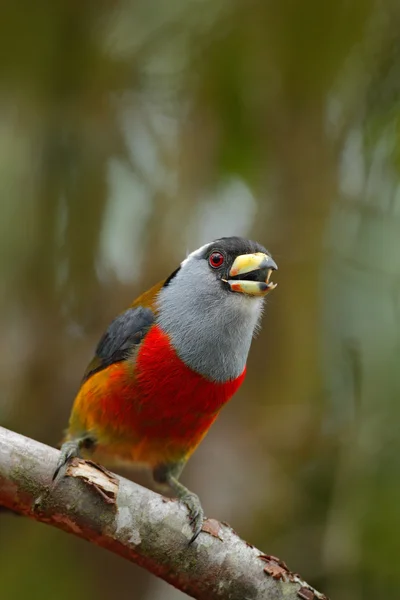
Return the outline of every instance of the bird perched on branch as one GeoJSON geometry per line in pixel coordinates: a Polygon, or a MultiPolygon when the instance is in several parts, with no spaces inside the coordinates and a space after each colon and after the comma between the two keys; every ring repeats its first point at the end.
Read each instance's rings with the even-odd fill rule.
{"type": "Polygon", "coordinates": [[[99,342],[94,357],[87,368],[73,406],[67,433],[54,478],[69,459],[82,454],[104,463],[119,461],[147,465],[152,471],[155,482],[168,486],[188,508],[193,532],[191,543],[201,531],[204,515],[199,498],[179,482],[179,477],[186,462],[203,438],[225,404],[239,388],[245,376],[247,358],[252,338],[261,317],[265,296],[277,286],[269,280],[271,273],[277,266],[264,247],[257,243],[240,237],[226,237],[207,244],[190,254],[168,278],[140,296],[131,306],[114,319],[99,342]]]}

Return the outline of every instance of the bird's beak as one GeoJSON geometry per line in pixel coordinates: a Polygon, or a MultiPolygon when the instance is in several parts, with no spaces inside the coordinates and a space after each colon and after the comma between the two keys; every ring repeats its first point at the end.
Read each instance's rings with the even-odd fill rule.
{"type": "Polygon", "coordinates": [[[259,252],[257,253],[240,255],[235,260],[229,273],[229,280],[224,280],[230,287],[231,291],[254,296],[265,296],[278,285],[268,281],[273,270],[277,270],[278,268],[274,260],[266,254],[259,252]]]}

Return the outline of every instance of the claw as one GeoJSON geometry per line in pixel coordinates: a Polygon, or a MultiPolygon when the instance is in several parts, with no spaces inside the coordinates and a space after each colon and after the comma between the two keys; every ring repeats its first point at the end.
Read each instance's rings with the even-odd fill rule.
{"type": "Polygon", "coordinates": [[[60,455],[57,464],[56,468],[53,475],[52,480],[54,482],[59,474],[61,470],[72,458],[76,456],[80,456],[79,449],[80,445],[78,441],[68,441],[63,444],[60,450],[60,455]]]}
{"type": "Polygon", "coordinates": [[[201,505],[200,501],[197,495],[190,493],[182,499],[188,509],[190,517],[189,523],[193,531],[193,535],[189,541],[189,545],[193,543],[197,538],[201,531],[204,519],[204,512],[201,505]]]}
{"type": "Polygon", "coordinates": [[[80,449],[82,448],[89,450],[93,450],[96,443],[96,440],[94,436],[86,433],[81,436],[63,443],[60,450],[60,454],[58,462],[52,478],[53,483],[61,470],[72,458],[77,457],[81,457],[80,449]]]}
{"type": "Polygon", "coordinates": [[[198,496],[189,490],[177,480],[185,463],[181,463],[159,464],[153,471],[153,475],[156,482],[165,485],[169,485],[170,489],[175,493],[179,500],[185,504],[189,513],[189,523],[193,533],[192,537],[189,541],[189,545],[193,543],[201,532],[204,519],[204,513],[198,496]]]}

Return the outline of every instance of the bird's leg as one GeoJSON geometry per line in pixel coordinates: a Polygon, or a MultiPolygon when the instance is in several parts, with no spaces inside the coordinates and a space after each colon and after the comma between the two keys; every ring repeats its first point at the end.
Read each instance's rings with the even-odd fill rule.
{"type": "Polygon", "coordinates": [[[159,465],[153,470],[153,476],[156,483],[168,485],[178,498],[181,501],[187,506],[190,516],[190,523],[193,533],[189,543],[190,544],[196,539],[201,531],[204,519],[204,514],[199,497],[188,489],[182,484],[178,480],[184,466],[184,462],[174,463],[159,465]]]}
{"type": "Polygon", "coordinates": [[[72,457],[81,457],[81,449],[93,450],[96,443],[96,439],[92,435],[85,433],[80,436],[66,441],[62,445],[60,449],[60,456],[55,470],[53,476],[52,480],[54,481],[57,477],[60,471],[68,462],[72,457]]]}

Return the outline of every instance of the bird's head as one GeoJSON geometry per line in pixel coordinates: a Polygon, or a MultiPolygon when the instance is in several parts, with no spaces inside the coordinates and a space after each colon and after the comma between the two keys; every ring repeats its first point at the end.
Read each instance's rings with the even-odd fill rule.
{"type": "Polygon", "coordinates": [[[254,241],[239,237],[227,237],[216,240],[201,247],[190,254],[182,262],[179,268],[167,279],[165,286],[169,285],[175,277],[188,279],[192,277],[197,280],[193,287],[198,287],[198,283],[202,283],[216,292],[234,292],[254,297],[264,297],[277,286],[270,280],[271,272],[279,268],[264,247],[254,241]]]}
{"type": "Polygon", "coordinates": [[[237,375],[244,366],[254,331],[259,321],[265,296],[277,286],[269,280],[271,273],[278,267],[265,248],[256,242],[239,237],[224,237],[207,244],[188,255],[166,281],[159,294],[158,301],[159,313],[158,320],[160,325],[170,336],[176,349],[185,361],[196,370],[218,380],[228,379],[237,375]]]}

